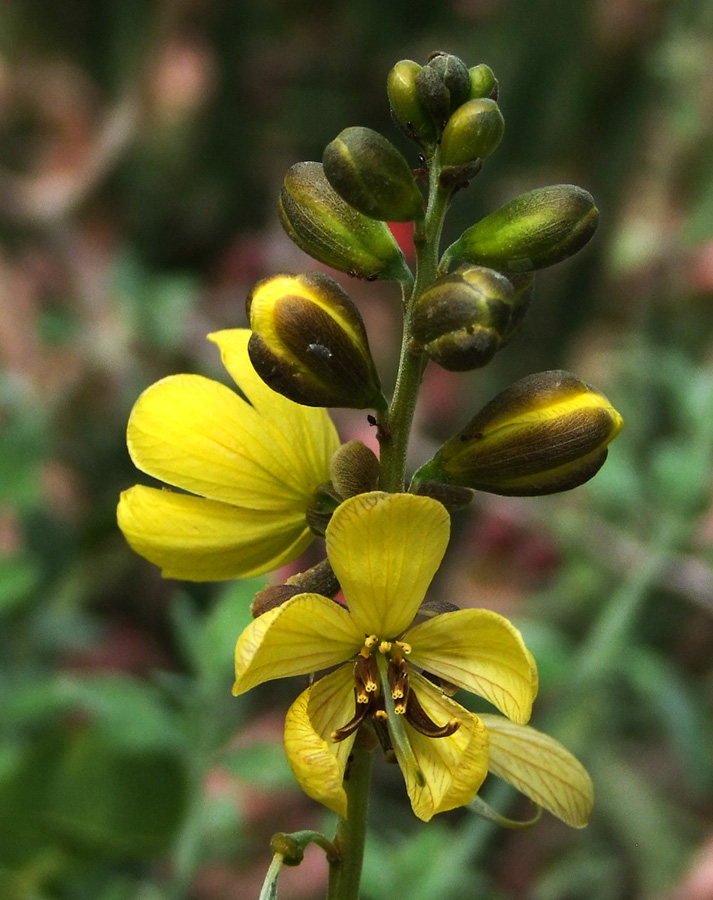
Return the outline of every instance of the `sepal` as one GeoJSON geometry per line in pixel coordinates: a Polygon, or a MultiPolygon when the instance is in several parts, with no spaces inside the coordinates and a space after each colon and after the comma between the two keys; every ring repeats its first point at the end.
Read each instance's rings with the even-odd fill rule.
{"type": "Polygon", "coordinates": [[[256,371],[269,387],[300,404],[318,407],[380,408],[385,405],[361,314],[346,292],[329,276],[319,273],[293,275],[277,275],[259,282],[248,296],[246,306],[252,332],[248,345],[250,359],[256,371]]]}
{"type": "Polygon", "coordinates": [[[559,492],[577,487],[596,474],[606,458],[608,445],[620,431],[624,420],[603,395],[567,371],[548,371],[523,378],[498,395],[480,411],[462,431],[444,444],[433,459],[418,470],[414,477],[415,486],[424,481],[441,481],[501,495],[532,496],[559,492]]]}
{"type": "Polygon", "coordinates": [[[470,99],[487,98],[497,100],[499,92],[499,84],[492,70],[488,65],[481,63],[469,69],[470,89],[470,99]]]}
{"type": "Polygon", "coordinates": [[[297,246],[317,260],[340,271],[368,279],[392,280],[407,283],[413,279],[399,247],[386,223],[367,217],[349,204],[333,189],[326,177],[321,162],[301,162],[291,167],[285,177],[279,201],[279,217],[285,231],[297,246]]]}

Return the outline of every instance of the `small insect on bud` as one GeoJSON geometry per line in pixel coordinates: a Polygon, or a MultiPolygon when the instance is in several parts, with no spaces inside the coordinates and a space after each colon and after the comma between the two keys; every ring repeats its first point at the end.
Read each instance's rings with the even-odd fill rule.
{"type": "Polygon", "coordinates": [[[342,131],[325,149],[323,157],[324,172],[330,184],[345,201],[365,215],[378,220],[402,222],[411,221],[423,214],[423,199],[408,162],[389,140],[374,130],[364,127],[351,127],[342,131]]]}
{"type": "Polygon", "coordinates": [[[357,308],[346,292],[329,276],[319,273],[278,275],[259,282],[247,298],[246,309],[253,333],[248,344],[248,352],[255,370],[272,389],[303,405],[325,407],[382,408],[385,404],[362,318],[357,308]]]}
{"type": "Polygon", "coordinates": [[[598,225],[599,214],[590,193],[573,185],[556,185],[531,191],[516,198],[470,227],[445,251],[442,266],[453,260],[489,266],[505,272],[522,272],[540,269],[565,260],[584,246],[594,234],[598,225]]]}
{"type": "Polygon", "coordinates": [[[491,68],[485,64],[479,64],[469,69],[470,85],[470,99],[487,98],[497,100],[499,89],[499,85],[491,68]]]}
{"type": "Polygon", "coordinates": [[[285,177],[279,201],[280,220],[286,232],[296,245],[315,259],[340,271],[366,278],[410,282],[412,277],[401,250],[386,223],[367,217],[348,204],[332,187],[326,177],[321,162],[301,162],[291,167],[285,177]]]}
{"type": "Polygon", "coordinates": [[[411,327],[412,336],[432,360],[450,371],[466,371],[482,367],[489,362],[500,347],[504,336],[509,328],[515,295],[513,285],[504,275],[487,268],[464,265],[448,275],[441,277],[417,299],[412,312],[411,327]]]}
{"type": "Polygon", "coordinates": [[[601,467],[607,455],[607,446],[620,431],[624,420],[603,395],[571,374],[563,371],[550,371],[526,377],[515,383],[488,403],[461,432],[444,444],[433,459],[414,475],[414,483],[436,480],[502,495],[531,496],[554,493],[574,488],[589,480],[601,467]]]}
{"type": "Polygon", "coordinates": [[[416,61],[406,59],[396,63],[387,76],[387,92],[393,120],[399,129],[408,137],[426,147],[435,145],[438,135],[438,131],[432,119],[420,99],[416,85],[416,77],[422,68],[416,61]]]}
{"type": "Polygon", "coordinates": [[[444,130],[441,145],[441,162],[443,166],[458,166],[472,161],[478,158],[484,159],[492,153],[501,142],[504,131],[504,119],[496,102],[487,98],[470,100],[458,108],[450,118],[444,130]]]}

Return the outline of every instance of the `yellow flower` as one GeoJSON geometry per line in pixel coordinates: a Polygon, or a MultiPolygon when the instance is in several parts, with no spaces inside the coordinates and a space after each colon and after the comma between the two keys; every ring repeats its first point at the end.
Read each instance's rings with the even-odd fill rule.
{"type": "Polygon", "coordinates": [[[142,392],[130,415],[127,434],[128,450],[135,465],[145,473],[189,494],[137,485],[122,493],[117,512],[119,525],[132,549],[162,568],[163,576],[198,581],[246,577],[272,570],[296,558],[314,539],[305,516],[316,489],[329,480],[329,460],[339,445],[337,433],[325,410],[301,406],[272,391],[255,373],[247,353],[249,329],[224,330],[207,336],[220,347],[223,363],[247,400],[226,386],[199,375],[184,374],[166,377],[142,392]]]}
{"type": "Polygon", "coordinates": [[[414,812],[425,821],[439,812],[470,803],[480,787],[488,769],[488,732],[482,720],[447,696],[440,686],[446,683],[483,696],[515,723],[527,723],[536,691],[536,669],[518,631],[509,621],[492,611],[476,609],[454,611],[412,624],[449,541],[450,519],[444,507],[432,498],[376,492],[355,496],[338,507],[326,531],[328,557],[342,588],[348,609],[319,594],[301,594],[252,621],[237,642],[235,694],[240,694],[265,681],[340,666],[303,692],[288,712],[285,735],[286,751],[294,774],[307,794],[346,816],[346,795],[342,785],[346,763],[359,724],[370,721],[385,748],[394,754],[402,769],[414,812]]]}

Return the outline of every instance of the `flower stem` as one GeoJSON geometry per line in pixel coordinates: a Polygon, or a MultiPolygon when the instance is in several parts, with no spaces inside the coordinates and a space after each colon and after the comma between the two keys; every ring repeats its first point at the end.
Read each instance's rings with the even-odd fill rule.
{"type": "Polygon", "coordinates": [[[410,296],[405,304],[405,317],[398,373],[390,410],[379,419],[379,434],[381,465],[380,485],[383,490],[393,492],[404,491],[405,482],[407,449],[416,403],[418,391],[427,359],[422,351],[412,345],[411,328],[411,313],[415,302],[436,278],[440,240],[444,219],[452,193],[451,189],[444,188],[439,184],[440,166],[437,151],[430,163],[429,174],[429,199],[425,216],[415,222],[414,243],[417,264],[415,281],[410,296]]]}
{"type": "Polygon", "coordinates": [[[327,900],[358,900],[366,832],[369,791],[370,787],[373,751],[358,747],[358,738],[355,744],[345,787],[347,795],[347,819],[340,818],[333,843],[339,853],[338,858],[330,860],[329,880],[327,900]]]}

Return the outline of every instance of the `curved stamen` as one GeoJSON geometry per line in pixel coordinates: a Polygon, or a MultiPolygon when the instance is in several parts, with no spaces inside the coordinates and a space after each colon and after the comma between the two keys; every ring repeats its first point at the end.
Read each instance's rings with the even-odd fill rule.
{"type": "Polygon", "coordinates": [[[413,728],[425,736],[433,738],[447,737],[453,734],[461,725],[460,720],[453,718],[442,726],[438,726],[424,710],[417,698],[415,693],[412,689],[407,696],[405,718],[413,728]]]}

